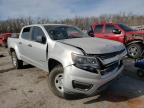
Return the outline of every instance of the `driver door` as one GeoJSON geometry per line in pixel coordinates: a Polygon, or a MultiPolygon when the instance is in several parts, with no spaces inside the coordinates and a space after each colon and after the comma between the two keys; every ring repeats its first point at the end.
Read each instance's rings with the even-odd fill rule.
{"type": "Polygon", "coordinates": [[[105,27],[104,34],[104,38],[107,39],[116,41],[121,42],[123,42],[123,36],[122,32],[119,34],[117,34],[113,33],[113,30],[118,29],[118,28],[111,24],[106,24],[105,27]]]}
{"type": "Polygon", "coordinates": [[[47,53],[47,49],[48,45],[46,43],[47,43],[45,40],[45,43],[38,42],[37,43],[37,38],[38,36],[42,36],[45,37],[46,40],[46,37],[41,27],[34,26],[32,29],[31,37],[32,35],[32,37],[30,45],[31,45],[30,48],[29,52],[30,51],[31,52],[30,57],[32,60],[34,65],[40,68],[46,70],[44,71],[48,71],[48,66],[47,53]]]}

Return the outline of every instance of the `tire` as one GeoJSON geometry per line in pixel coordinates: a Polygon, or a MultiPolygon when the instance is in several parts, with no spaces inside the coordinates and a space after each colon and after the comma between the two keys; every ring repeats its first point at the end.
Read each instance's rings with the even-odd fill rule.
{"type": "Polygon", "coordinates": [[[57,67],[53,68],[51,72],[50,71],[49,79],[48,83],[51,90],[55,95],[61,98],[62,98],[66,97],[64,96],[65,92],[64,94],[63,81],[63,70],[62,66],[55,66],[57,67]]]}
{"type": "Polygon", "coordinates": [[[14,68],[19,69],[21,69],[23,66],[23,62],[24,61],[18,60],[16,53],[13,51],[11,54],[12,63],[14,67],[14,68]]]}
{"type": "Polygon", "coordinates": [[[142,51],[142,46],[139,44],[130,44],[130,46],[129,44],[127,48],[128,56],[132,58],[137,58],[141,57],[142,51]]]}

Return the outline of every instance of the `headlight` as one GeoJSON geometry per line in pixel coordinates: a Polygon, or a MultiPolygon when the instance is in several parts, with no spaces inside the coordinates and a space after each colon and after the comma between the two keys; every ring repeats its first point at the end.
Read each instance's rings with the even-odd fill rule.
{"type": "Polygon", "coordinates": [[[97,70],[99,68],[99,64],[97,59],[93,57],[85,56],[73,53],[70,55],[72,55],[72,59],[74,63],[75,66],[81,69],[83,69],[94,73],[98,73],[97,70]]]}

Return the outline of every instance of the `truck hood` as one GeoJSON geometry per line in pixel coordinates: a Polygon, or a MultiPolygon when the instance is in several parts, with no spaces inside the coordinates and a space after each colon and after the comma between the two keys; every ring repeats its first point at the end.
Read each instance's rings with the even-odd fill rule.
{"type": "Polygon", "coordinates": [[[103,39],[97,38],[93,38],[89,37],[87,38],[77,38],[69,39],[61,40],[57,41],[60,42],[64,44],[70,45],[71,46],[80,48],[84,50],[86,52],[84,53],[91,54],[99,54],[110,53],[122,50],[123,48],[124,50],[124,47],[121,43],[113,41],[103,39]]]}

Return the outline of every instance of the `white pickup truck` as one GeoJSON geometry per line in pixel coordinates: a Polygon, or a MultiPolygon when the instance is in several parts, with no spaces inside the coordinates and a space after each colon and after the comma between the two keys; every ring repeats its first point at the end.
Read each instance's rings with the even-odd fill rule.
{"type": "Polygon", "coordinates": [[[92,95],[98,92],[101,88],[120,74],[123,69],[123,65],[122,58],[127,54],[125,47],[120,43],[113,41],[103,39],[95,38],[90,37],[82,32],[81,30],[76,27],[68,25],[56,24],[39,24],[31,25],[23,27],[20,33],[19,38],[8,38],[8,45],[9,51],[11,55],[13,65],[18,69],[22,68],[24,62],[26,62],[48,72],[49,72],[48,84],[50,88],[54,94],[60,97],[64,97],[69,94],[74,94],[78,93],[88,95],[92,95]]]}

